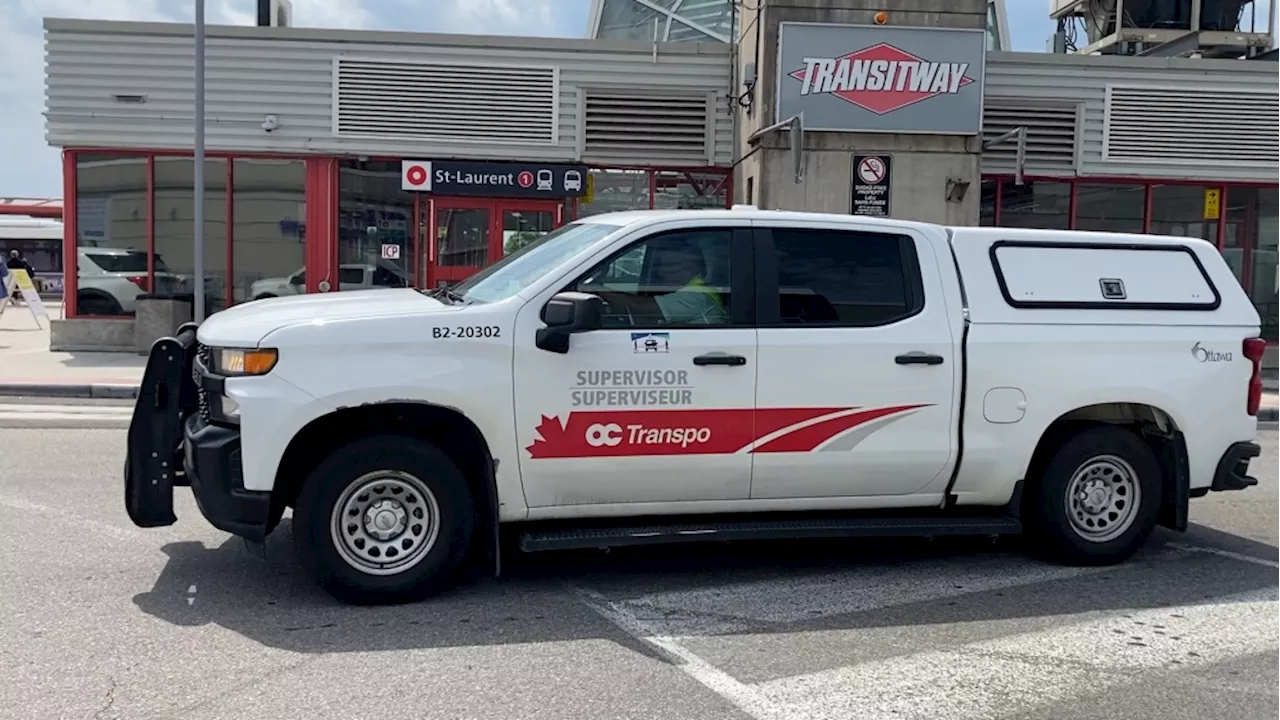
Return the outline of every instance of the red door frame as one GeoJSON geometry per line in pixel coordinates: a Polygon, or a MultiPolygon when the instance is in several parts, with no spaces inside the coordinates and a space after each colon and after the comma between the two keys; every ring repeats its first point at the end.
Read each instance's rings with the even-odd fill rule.
{"type": "Polygon", "coordinates": [[[554,214],[553,228],[559,227],[564,222],[564,203],[560,200],[465,197],[437,197],[423,196],[417,206],[418,213],[427,213],[424,223],[420,214],[415,226],[425,227],[427,232],[425,274],[425,287],[433,287],[442,281],[459,282],[481,270],[484,266],[440,266],[438,262],[439,249],[438,214],[441,210],[485,210],[488,214],[488,243],[486,265],[498,261],[503,255],[502,218],[504,211],[550,212],[554,214]]]}

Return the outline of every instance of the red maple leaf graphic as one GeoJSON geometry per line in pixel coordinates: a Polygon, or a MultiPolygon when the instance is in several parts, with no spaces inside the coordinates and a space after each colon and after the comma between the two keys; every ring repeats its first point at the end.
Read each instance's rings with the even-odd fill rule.
{"type": "Polygon", "coordinates": [[[535,430],[537,436],[531,445],[526,448],[533,459],[555,456],[557,448],[563,448],[566,442],[564,425],[557,416],[544,416],[535,430]]]}
{"type": "MultiPolygon", "coordinates": [[[[911,89],[911,76],[898,74],[888,79],[893,85],[877,90],[848,88],[829,92],[834,96],[878,115],[884,115],[940,94],[929,89],[911,89]]],[[[874,45],[833,59],[838,66],[843,60],[851,64],[857,61],[885,61],[897,63],[912,63],[925,64],[927,60],[885,43],[874,45]]],[[[787,75],[804,83],[806,68],[800,68],[787,75]]],[[[959,81],[959,88],[973,83],[974,79],[965,74],[959,81]]],[[[816,88],[810,92],[818,93],[816,88]]],[[[919,65],[912,65],[918,69],[919,65]]]]}

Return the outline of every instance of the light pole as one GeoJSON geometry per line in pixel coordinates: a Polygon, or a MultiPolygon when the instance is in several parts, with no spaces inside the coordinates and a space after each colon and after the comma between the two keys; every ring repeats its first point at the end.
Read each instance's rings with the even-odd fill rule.
{"type": "Polygon", "coordinates": [[[194,192],[194,273],[195,277],[194,312],[194,322],[201,323],[205,318],[204,236],[205,164],[205,93],[204,89],[205,63],[205,30],[204,26],[205,0],[195,0],[195,23],[194,37],[195,53],[194,172],[193,184],[194,192]]]}

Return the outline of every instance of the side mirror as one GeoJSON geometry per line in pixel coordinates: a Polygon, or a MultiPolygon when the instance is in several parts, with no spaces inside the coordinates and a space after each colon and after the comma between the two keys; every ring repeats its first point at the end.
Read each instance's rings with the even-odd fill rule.
{"type": "Polygon", "coordinates": [[[561,292],[553,296],[544,307],[541,313],[541,318],[548,326],[536,331],[536,346],[547,351],[567,354],[569,347],[569,338],[573,334],[599,329],[601,325],[602,300],[597,296],[592,294],[576,292],[561,292]]]}

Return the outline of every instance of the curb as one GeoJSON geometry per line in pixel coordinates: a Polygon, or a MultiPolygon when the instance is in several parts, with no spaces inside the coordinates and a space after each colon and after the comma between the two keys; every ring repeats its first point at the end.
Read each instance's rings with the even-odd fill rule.
{"type": "Polygon", "coordinates": [[[108,383],[0,383],[0,396],[13,396],[104,399],[136,399],[139,389],[139,385],[108,383]]]}

